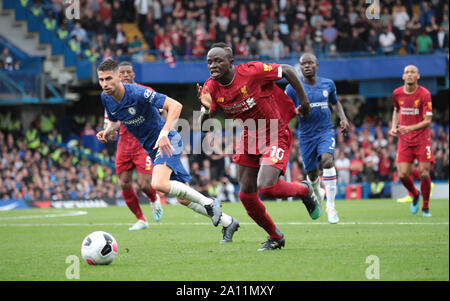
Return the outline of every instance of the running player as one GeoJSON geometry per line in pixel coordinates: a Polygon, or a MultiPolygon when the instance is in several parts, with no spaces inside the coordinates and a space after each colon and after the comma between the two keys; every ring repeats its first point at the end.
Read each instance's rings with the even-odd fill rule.
{"type": "MultiPolygon", "coordinates": [[[[119,137],[115,162],[116,172],[125,202],[130,210],[138,220],[129,230],[139,230],[148,228],[149,224],[143,213],[139,203],[139,199],[132,185],[132,179],[134,168],[137,172],[137,183],[140,190],[148,196],[153,212],[153,217],[156,222],[160,221],[163,215],[163,211],[158,193],[154,190],[150,183],[152,172],[152,161],[135,137],[122,125],[120,125],[119,133],[119,137]]],[[[135,84],[134,80],[135,76],[132,64],[128,62],[123,62],[119,64],[119,72],[122,77],[122,81],[125,83],[135,84]]],[[[105,110],[105,116],[104,129],[108,124],[108,117],[105,110]]]]}
{"type": "MultiPolygon", "coordinates": [[[[412,193],[408,191],[408,194],[403,197],[397,199],[396,201],[399,203],[411,203],[413,199],[413,195],[412,193]]],[[[410,174],[411,180],[413,181],[417,180],[420,181],[420,176],[418,168],[414,168],[412,172],[410,174]]],[[[431,182],[430,193],[430,199],[431,199],[434,188],[434,184],[435,183],[431,182]]]]}
{"type": "Polygon", "coordinates": [[[107,128],[97,133],[97,137],[101,142],[105,142],[117,131],[121,123],[136,138],[151,158],[154,165],[153,170],[152,183],[153,188],[170,196],[187,200],[203,208],[206,213],[211,219],[214,226],[221,224],[225,230],[222,242],[230,242],[239,224],[234,218],[223,213],[219,205],[210,198],[206,197],[187,185],[191,178],[184,168],[180,160],[182,148],[182,138],[173,128],[180,114],[182,107],[180,103],[173,99],[144,87],[121,82],[118,64],[113,59],[107,59],[100,64],[97,70],[99,82],[103,90],[101,99],[110,121],[107,128]],[[166,121],[159,114],[158,108],[167,111],[166,121]]]}
{"type": "MultiPolygon", "coordinates": [[[[299,60],[302,76],[301,80],[311,104],[312,109],[310,114],[306,118],[299,117],[298,134],[300,150],[307,176],[307,179],[311,184],[317,197],[321,203],[324,197],[319,178],[320,170],[321,166],[323,170],[323,181],[325,188],[327,201],[326,208],[329,223],[335,224],[339,222],[339,218],[335,206],[335,198],[337,190],[336,170],[334,164],[335,138],[335,132],[334,127],[331,121],[331,113],[329,107],[329,103],[340,118],[340,128],[341,134],[345,134],[349,128],[349,124],[341,104],[338,100],[334,82],[330,79],[317,76],[317,69],[319,65],[316,56],[310,53],[304,53],[299,60]]],[[[293,100],[296,106],[301,105],[298,96],[294,88],[289,84],[285,90],[286,94],[293,100]]]]}
{"type": "Polygon", "coordinates": [[[394,109],[392,119],[392,126],[388,134],[394,136],[398,136],[397,155],[397,171],[399,179],[408,191],[414,196],[410,206],[411,213],[416,215],[420,206],[420,195],[422,195],[423,202],[422,207],[422,215],[425,217],[431,217],[432,215],[429,210],[429,203],[431,187],[430,170],[434,160],[430,130],[430,126],[432,118],[432,102],[430,92],[425,88],[417,84],[420,77],[419,71],[417,67],[413,65],[406,66],[402,77],[404,84],[393,91],[394,109]],[[414,168],[414,159],[418,160],[418,169],[421,183],[420,188],[421,193],[415,188],[413,180],[410,174],[414,168]]]}
{"type": "Polygon", "coordinates": [[[245,124],[251,124],[251,120],[258,125],[254,129],[244,126],[233,160],[238,164],[238,180],[240,187],[239,197],[249,216],[268,233],[269,237],[264,246],[258,251],[281,249],[285,244],[285,239],[283,234],[276,226],[259,197],[258,192],[268,199],[285,198],[295,196],[303,200],[308,212],[313,219],[317,219],[321,213],[321,209],[311,187],[306,181],[300,184],[290,183],[278,178],[285,172],[293,142],[293,138],[288,123],[296,114],[296,109],[291,101],[274,82],[284,77],[296,88],[302,101],[301,114],[307,115],[310,109],[309,104],[300,81],[294,68],[288,65],[270,64],[264,64],[260,62],[252,62],[245,64],[234,65],[232,49],[224,43],[215,43],[207,54],[207,64],[211,77],[205,82],[203,86],[197,85],[198,93],[201,103],[210,111],[204,113],[211,117],[219,106],[224,111],[226,115],[245,124]],[[255,148],[256,144],[261,147],[255,148]]]}

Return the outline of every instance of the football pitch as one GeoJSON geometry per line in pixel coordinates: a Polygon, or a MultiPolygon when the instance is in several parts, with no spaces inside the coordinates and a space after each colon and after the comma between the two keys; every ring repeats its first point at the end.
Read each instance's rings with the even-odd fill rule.
{"type": "Polygon", "coordinates": [[[265,202],[268,211],[286,237],[286,246],[281,250],[262,252],[256,251],[266,239],[266,233],[249,218],[241,204],[223,203],[223,211],[239,220],[241,224],[240,230],[236,232],[232,243],[220,244],[221,227],[214,228],[209,218],[196,214],[180,205],[165,205],[163,219],[158,223],[153,222],[150,205],[141,205],[150,223],[149,229],[138,231],[127,230],[135,221],[134,217],[126,207],[113,207],[85,209],[31,209],[8,211],[0,211],[0,281],[89,281],[93,280],[150,281],[339,281],[386,281],[449,280],[449,199],[431,200],[432,218],[422,217],[420,211],[416,216],[409,213],[409,204],[399,204],[391,199],[372,200],[349,200],[336,202],[341,222],[335,225],[328,224],[325,212],[317,221],[311,220],[303,204],[298,201],[288,202],[265,202]],[[118,241],[118,256],[110,266],[90,266],[82,260],[80,252],[81,242],[86,235],[96,230],[109,231],[118,241]]]}

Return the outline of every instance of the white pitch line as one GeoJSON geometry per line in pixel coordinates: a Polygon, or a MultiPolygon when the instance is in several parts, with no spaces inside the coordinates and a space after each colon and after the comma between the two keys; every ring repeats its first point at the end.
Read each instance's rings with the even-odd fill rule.
{"type": "MultiPolygon", "coordinates": [[[[22,226],[24,227],[31,226],[29,227],[38,226],[88,226],[86,227],[95,226],[126,226],[133,225],[133,223],[48,223],[42,224],[44,223],[13,224],[8,223],[6,224],[0,224],[0,227],[18,227],[22,226]]],[[[338,224],[332,226],[347,225],[449,225],[449,222],[385,222],[342,222],[338,224]]],[[[179,223],[151,223],[149,227],[156,226],[171,226],[190,225],[211,226],[211,223],[189,222],[181,222],[179,223]]],[[[331,225],[326,222],[280,222],[282,223],[277,223],[277,225],[331,225]]],[[[249,222],[242,222],[241,225],[256,225],[255,223],[249,222]]]]}
{"type": "Polygon", "coordinates": [[[84,215],[88,213],[85,211],[64,211],[61,213],[57,213],[41,215],[27,215],[8,217],[0,217],[0,221],[7,220],[25,219],[44,218],[60,217],[75,216],[84,215]]]}

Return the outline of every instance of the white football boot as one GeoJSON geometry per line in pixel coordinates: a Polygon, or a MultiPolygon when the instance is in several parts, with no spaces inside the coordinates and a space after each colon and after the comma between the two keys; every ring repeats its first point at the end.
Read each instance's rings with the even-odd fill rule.
{"type": "Polygon", "coordinates": [[[163,213],[163,209],[160,201],[160,197],[158,193],[155,195],[157,196],[157,200],[154,202],[152,202],[150,203],[152,207],[153,215],[153,219],[157,222],[158,222],[162,219],[163,213]]]}
{"type": "Polygon", "coordinates": [[[328,217],[328,219],[329,223],[333,224],[337,224],[339,222],[339,218],[337,212],[335,208],[327,208],[326,210],[328,217]]]}
{"type": "Polygon", "coordinates": [[[133,226],[129,228],[130,231],[139,230],[147,229],[149,226],[148,222],[143,220],[138,220],[133,226]]]}

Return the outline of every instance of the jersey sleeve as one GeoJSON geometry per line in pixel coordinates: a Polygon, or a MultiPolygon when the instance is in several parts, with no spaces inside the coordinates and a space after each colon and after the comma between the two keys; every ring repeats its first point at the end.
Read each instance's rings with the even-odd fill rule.
{"type": "Polygon", "coordinates": [[[394,103],[394,107],[398,113],[399,111],[400,113],[400,107],[398,101],[398,94],[397,94],[395,89],[392,96],[394,103]]]}
{"type": "Polygon", "coordinates": [[[422,111],[424,116],[431,116],[433,115],[432,110],[432,104],[431,95],[428,90],[426,92],[422,98],[422,111]]]}
{"type": "Polygon", "coordinates": [[[114,117],[109,110],[106,101],[106,97],[104,93],[104,91],[101,95],[101,100],[103,105],[105,109],[105,121],[108,120],[112,122],[116,122],[119,121],[115,118],[114,117]]]}
{"type": "Polygon", "coordinates": [[[336,104],[338,102],[337,91],[335,84],[333,81],[330,81],[330,85],[329,102],[332,104],[336,104]]]}
{"type": "Polygon", "coordinates": [[[247,70],[250,76],[257,78],[263,81],[276,81],[282,79],[282,69],[281,65],[274,63],[251,62],[250,61],[247,65],[247,70]]]}
{"type": "Polygon", "coordinates": [[[162,110],[167,96],[163,94],[159,93],[155,91],[150,88],[145,87],[136,85],[136,92],[139,98],[138,101],[143,101],[150,104],[154,105],[155,107],[162,110]]]}
{"type": "Polygon", "coordinates": [[[294,103],[297,108],[300,104],[296,93],[292,86],[289,84],[288,84],[285,89],[285,92],[294,103]]]}

